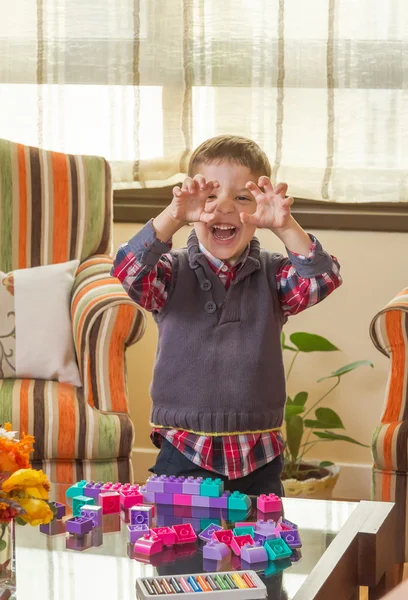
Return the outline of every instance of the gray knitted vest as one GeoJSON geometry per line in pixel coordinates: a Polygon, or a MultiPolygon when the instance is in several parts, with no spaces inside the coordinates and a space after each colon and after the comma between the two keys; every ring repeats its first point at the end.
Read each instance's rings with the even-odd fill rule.
{"type": "Polygon", "coordinates": [[[151,420],[154,425],[181,429],[208,434],[263,431],[281,426],[285,401],[285,382],[280,340],[282,326],[284,322],[277,293],[275,275],[282,256],[262,251],[256,237],[251,241],[249,256],[237,273],[235,280],[227,291],[200,251],[196,235],[193,231],[188,240],[188,248],[174,253],[172,284],[165,307],[155,318],[160,332],[151,391],[153,403],[151,420]]]}

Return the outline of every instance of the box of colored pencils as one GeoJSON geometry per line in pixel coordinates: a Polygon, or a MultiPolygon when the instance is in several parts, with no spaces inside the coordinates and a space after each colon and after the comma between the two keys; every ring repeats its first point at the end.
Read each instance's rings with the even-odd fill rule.
{"type": "Polygon", "coordinates": [[[267,598],[266,587],[257,574],[253,571],[235,571],[230,572],[205,573],[189,575],[162,576],[151,578],[141,578],[136,581],[136,593],[138,600],[146,600],[159,595],[161,600],[173,598],[179,594],[185,600],[196,599],[196,592],[207,592],[205,597],[209,600],[214,599],[233,598],[237,600],[258,600],[267,598]]]}

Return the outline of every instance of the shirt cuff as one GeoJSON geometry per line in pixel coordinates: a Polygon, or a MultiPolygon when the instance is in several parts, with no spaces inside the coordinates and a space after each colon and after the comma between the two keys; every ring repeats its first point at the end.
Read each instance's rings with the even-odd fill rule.
{"type": "Polygon", "coordinates": [[[295,268],[299,276],[303,278],[311,278],[322,274],[331,271],[333,266],[333,259],[327,252],[323,250],[322,246],[315,236],[308,234],[312,242],[312,247],[308,256],[302,256],[287,249],[288,256],[295,268]]]}
{"type": "Polygon", "coordinates": [[[129,240],[128,244],[131,251],[136,257],[140,257],[139,261],[148,266],[154,266],[158,261],[162,255],[168,253],[172,247],[171,241],[164,243],[158,239],[151,220],[132,238],[129,240]]]}

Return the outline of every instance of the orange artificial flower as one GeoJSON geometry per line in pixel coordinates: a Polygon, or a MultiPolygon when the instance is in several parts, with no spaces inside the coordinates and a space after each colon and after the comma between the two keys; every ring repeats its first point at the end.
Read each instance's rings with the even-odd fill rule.
{"type": "MultiPolygon", "coordinates": [[[[14,473],[16,471],[20,469],[26,469],[30,467],[29,457],[33,450],[34,438],[30,435],[23,434],[22,439],[18,441],[6,437],[0,436],[0,472],[14,473]]],[[[4,428],[6,431],[10,431],[8,423],[4,428]]]]}

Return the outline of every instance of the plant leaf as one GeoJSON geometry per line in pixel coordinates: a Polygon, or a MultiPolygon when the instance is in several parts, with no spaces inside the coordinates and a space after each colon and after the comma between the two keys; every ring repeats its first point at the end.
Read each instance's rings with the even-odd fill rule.
{"type": "Polygon", "coordinates": [[[324,461],[320,462],[319,466],[322,468],[328,467],[329,466],[333,466],[334,464],[333,462],[329,461],[324,461]]]}
{"type": "Polygon", "coordinates": [[[300,352],[320,352],[336,351],[340,350],[336,347],[329,341],[327,339],[317,335],[304,332],[293,333],[290,337],[290,340],[294,345],[300,352]]]}
{"type": "Polygon", "coordinates": [[[329,431],[319,432],[313,431],[313,434],[319,438],[322,439],[333,441],[343,441],[355,444],[364,447],[369,447],[369,446],[361,443],[348,436],[342,435],[337,434],[329,431]]]}
{"type": "Polygon", "coordinates": [[[308,393],[306,392],[299,392],[295,397],[292,403],[298,406],[304,406],[306,402],[308,397],[308,393]]]}
{"type": "Polygon", "coordinates": [[[322,422],[327,423],[328,428],[340,428],[344,429],[344,426],[340,418],[336,412],[330,408],[324,407],[320,407],[315,410],[315,415],[318,421],[322,422]]]}
{"type": "Polygon", "coordinates": [[[291,396],[287,396],[286,403],[287,404],[293,404],[293,402],[291,398],[289,397],[291,396]]]}
{"type": "Polygon", "coordinates": [[[6,541],[2,539],[1,541],[0,539],[0,552],[4,550],[7,546],[7,542],[6,541]]]}
{"type": "Polygon", "coordinates": [[[17,517],[15,520],[17,521],[15,522],[21,526],[25,526],[27,525],[27,521],[23,520],[21,517],[17,517]]]}
{"type": "Polygon", "coordinates": [[[321,378],[316,381],[320,382],[332,378],[339,377],[356,369],[362,366],[367,366],[374,367],[373,361],[365,360],[360,360],[346,365],[334,372],[328,376],[321,378]]]}
{"type": "Polygon", "coordinates": [[[298,414],[287,421],[286,426],[286,433],[287,443],[294,463],[297,459],[300,445],[303,434],[303,422],[302,418],[298,414]]]}
{"type": "Polygon", "coordinates": [[[306,409],[302,406],[298,406],[294,404],[287,404],[285,407],[285,419],[286,421],[297,415],[304,412],[305,410],[306,409]]]}

